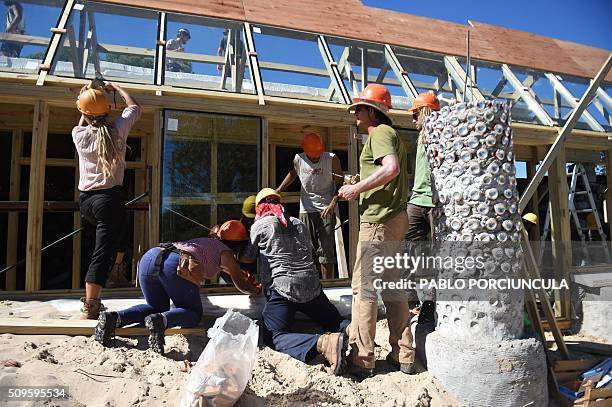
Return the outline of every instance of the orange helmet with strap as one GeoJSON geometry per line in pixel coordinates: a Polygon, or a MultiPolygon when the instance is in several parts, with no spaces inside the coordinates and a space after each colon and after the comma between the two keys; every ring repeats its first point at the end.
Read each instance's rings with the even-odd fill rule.
{"type": "Polygon", "coordinates": [[[440,110],[440,103],[436,95],[431,91],[427,91],[429,92],[420,93],[415,99],[412,106],[408,111],[411,112],[415,111],[423,107],[429,107],[435,111],[440,110]]]}
{"type": "Polygon", "coordinates": [[[390,93],[385,86],[377,83],[373,83],[366,86],[359,97],[353,98],[353,104],[348,107],[349,112],[354,112],[357,106],[363,105],[364,106],[369,106],[374,108],[386,115],[392,106],[390,93]]]}
{"type": "Polygon", "coordinates": [[[89,88],[82,91],[79,95],[76,102],[78,110],[82,113],[89,116],[102,116],[108,113],[110,109],[110,106],[102,90],[89,88]]]}
{"type": "Polygon", "coordinates": [[[240,221],[236,220],[229,220],[222,224],[217,233],[217,235],[220,239],[230,241],[244,241],[248,239],[247,231],[245,227],[240,221]]]}
{"type": "Polygon", "coordinates": [[[308,156],[313,157],[320,157],[324,151],[324,147],[323,142],[321,136],[317,133],[308,133],[303,137],[302,147],[304,151],[308,156]]]}

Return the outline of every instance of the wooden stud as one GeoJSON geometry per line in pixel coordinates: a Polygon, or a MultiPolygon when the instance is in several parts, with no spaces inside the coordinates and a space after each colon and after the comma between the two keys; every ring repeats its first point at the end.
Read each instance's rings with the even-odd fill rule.
{"type": "Polygon", "coordinates": [[[273,130],[273,129],[268,120],[264,118],[261,121],[262,130],[261,128],[261,166],[260,164],[261,171],[261,187],[267,187],[275,182],[275,178],[272,178],[270,174],[274,169],[274,161],[275,146],[270,145],[270,134],[273,130]]]}
{"type": "MultiPolygon", "coordinates": [[[[23,139],[23,131],[20,129],[15,129],[12,133],[11,165],[10,174],[9,200],[18,200],[20,192],[21,167],[17,162],[22,153],[23,139]]],[[[6,259],[6,265],[14,265],[18,261],[17,254],[18,254],[17,245],[19,238],[18,233],[19,213],[15,212],[9,212],[8,217],[6,259]]],[[[6,290],[16,290],[16,267],[6,273],[6,290]]]]}
{"type": "Polygon", "coordinates": [[[39,100],[34,106],[34,113],[31,158],[29,188],[26,261],[26,282],[25,287],[28,292],[38,291],[41,287],[41,259],[42,237],[43,207],[45,180],[46,157],[47,141],[47,131],[49,115],[48,103],[39,100]]]}
{"type": "Polygon", "coordinates": [[[154,121],[153,136],[149,139],[147,155],[147,168],[151,168],[150,176],[151,176],[149,195],[150,208],[149,215],[149,246],[154,246],[160,243],[160,221],[161,199],[161,149],[163,137],[164,118],[162,110],[157,110],[154,114],[154,121]]]}
{"type": "MultiPolygon", "coordinates": [[[[565,150],[563,147],[558,150],[557,157],[549,169],[548,174],[549,197],[550,205],[552,253],[557,278],[563,278],[569,281],[571,275],[569,275],[572,262],[571,243],[571,232],[568,202],[569,192],[568,188],[566,168],[565,150]]],[[[560,301],[555,301],[555,306],[556,316],[561,317],[570,317],[569,291],[563,289],[563,293],[555,292],[555,298],[560,301]]]]}
{"type": "MultiPolygon", "coordinates": [[[[535,214],[540,218],[539,207],[539,195],[537,190],[533,196],[530,202],[529,211],[535,214]]],[[[537,170],[537,160],[531,159],[526,161],[527,172],[527,176],[528,180],[532,179],[537,170]]],[[[538,241],[541,234],[539,223],[533,227],[533,236],[529,236],[532,242],[538,241]]],[[[530,148],[535,150],[535,146],[530,148]]],[[[534,150],[534,155],[537,154],[534,150]]]]}
{"type": "MultiPolygon", "coordinates": [[[[72,289],[76,289],[80,288],[81,282],[81,269],[82,263],[81,259],[82,251],[82,233],[77,233],[72,239],[72,262],[71,285],[72,289]]],[[[79,166],[75,164],[75,174],[74,187],[75,185],[74,196],[75,202],[79,201],[80,192],[78,188],[80,174],[79,173],[79,166]]],[[[77,230],[82,226],[81,221],[81,214],[79,210],[73,214],[73,230],[77,230]]],[[[75,155],[77,154],[75,150],[75,155]]]]}

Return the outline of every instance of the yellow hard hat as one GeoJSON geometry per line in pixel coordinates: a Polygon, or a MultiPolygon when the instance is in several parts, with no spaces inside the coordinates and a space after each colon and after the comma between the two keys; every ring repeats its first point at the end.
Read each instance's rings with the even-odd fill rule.
{"type": "Polygon", "coordinates": [[[271,188],[264,188],[257,194],[255,202],[256,207],[264,198],[271,196],[274,196],[281,200],[281,195],[275,190],[271,188]]]}
{"type": "Polygon", "coordinates": [[[256,196],[254,195],[249,195],[243,202],[242,211],[241,211],[244,216],[248,218],[252,219],[256,217],[256,212],[255,208],[256,196]]]}
{"type": "Polygon", "coordinates": [[[586,223],[588,228],[591,229],[598,229],[597,224],[595,216],[593,213],[588,213],[588,214],[586,217],[586,223]]]}
{"type": "Polygon", "coordinates": [[[522,218],[526,221],[536,225],[538,224],[538,217],[536,214],[532,213],[526,213],[522,218]]]}

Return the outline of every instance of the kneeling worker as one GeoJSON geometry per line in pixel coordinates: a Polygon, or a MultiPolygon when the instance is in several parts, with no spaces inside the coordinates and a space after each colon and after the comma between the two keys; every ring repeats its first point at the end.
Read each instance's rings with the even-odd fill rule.
{"type": "Polygon", "coordinates": [[[164,354],[164,333],[167,328],[179,326],[184,327],[193,327],[199,325],[203,311],[200,294],[200,285],[204,279],[211,279],[221,272],[227,273],[237,288],[243,293],[257,295],[261,293],[261,285],[248,273],[241,270],[235,256],[248,241],[248,235],[243,225],[238,220],[231,220],[224,223],[217,233],[217,239],[206,237],[168,244],[148,250],[140,260],[138,278],[146,302],[118,312],[101,312],[95,331],[95,340],[108,347],[116,328],[143,322],[149,331],[149,347],[159,354],[164,354]],[[176,308],[170,309],[170,299],[176,308]]]}
{"type": "Polygon", "coordinates": [[[264,341],[275,350],[285,353],[303,362],[308,362],[318,354],[322,354],[331,366],[330,373],[337,375],[341,374],[345,368],[345,356],[347,341],[343,330],[349,321],[344,320],[325,295],[320,284],[319,274],[312,257],[312,246],[305,226],[300,220],[286,215],[278,193],[270,188],[264,188],[258,194],[256,200],[256,218],[250,234],[251,243],[259,249],[262,282],[266,301],[262,316],[264,331],[264,341]],[[297,311],[304,313],[323,328],[328,333],[322,334],[294,333],[290,331],[297,311]]]}

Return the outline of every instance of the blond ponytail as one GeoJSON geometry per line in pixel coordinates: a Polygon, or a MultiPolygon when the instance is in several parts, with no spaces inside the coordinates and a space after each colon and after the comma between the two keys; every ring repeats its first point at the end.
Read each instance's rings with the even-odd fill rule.
{"type": "Polygon", "coordinates": [[[419,133],[418,143],[421,144],[425,143],[426,132],[425,127],[425,121],[428,116],[432,113],[432,109],[428,106],[425,106],[419,109],[418,124],[419,124],[421,129],[419,133]]]}
{"type": "Polygon", "coordinates": [[[113,170],[121,159],[119,150],[115,144],[114,140],[116,131],[106,120],[106,116],[98,118],[94,118],[90,124],[97,129],[96,145],[97,159],[97,166],[102,169],[103,176],[105,181],[113,176],[113,170]]]}

